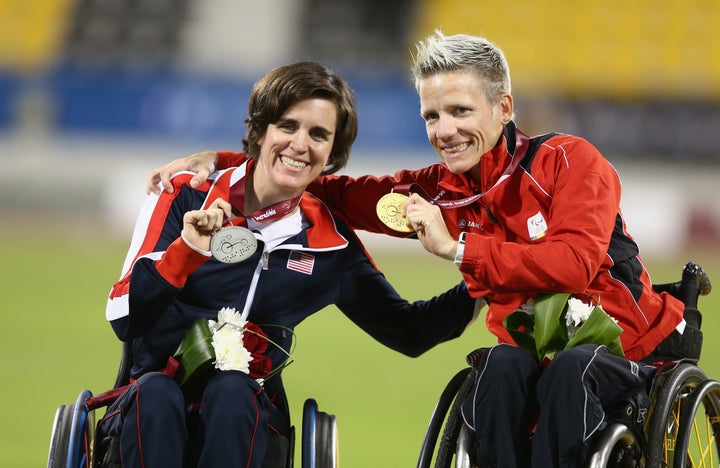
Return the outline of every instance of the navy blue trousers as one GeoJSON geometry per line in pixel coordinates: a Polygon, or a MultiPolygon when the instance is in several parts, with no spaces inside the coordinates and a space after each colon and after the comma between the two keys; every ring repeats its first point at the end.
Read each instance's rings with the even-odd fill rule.
{"type": "Polygon", "coordinates": [[[502,467],[567,468],[581,466],[586,460],[593,437],[607,424],[606,409],[624,398],[634,389],[648,390],[656,369],[610,354],[605,346],[583,345],[558,353],[545,370],[527,350],[506,344],[492,347],[477,366],[478,372],[474,387],[460,408],[464,421],[473,431],[475,461],[479,467],[502,467]]]}
{"type": "Polygon", "coordinates": [[[141,376],[129,391],[121,397],[124,416],[120,437],[123,467],[166,468],[183,466],[190,436],[200,438],[196,441],[199,454],[197,467],[261,467],[272,428],[270,422],[279,416],[279,412],[272,404],[260,385],[246,374],[236,371],[225,371],[213,377],[204,390],[200,404],[196,434],[189,434],[185,399],[178,385],[173,379],[162,373],[151,373],[141,376]]]}

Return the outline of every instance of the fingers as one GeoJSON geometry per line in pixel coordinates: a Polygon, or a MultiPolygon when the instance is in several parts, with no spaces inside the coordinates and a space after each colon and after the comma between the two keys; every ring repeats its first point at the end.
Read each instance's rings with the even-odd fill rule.
{"type": "Polygon", "coordinates": [[[403,202],[402,209],[402,213],[409,223],[416,231],[423,228],[435,213],[435,211],[439,211],[438,207],[430,203],[417,194],[412,194],[403,202]]]}
{"type": "Polygon", "coordinates": [[[195,210],[187,212],[184,217],[184,224],[192,226],[203,232],[213,231],[221,228],[225,219],[232,217],[232,205],[221,197],[212,202],[208,208],[203,210],[195,210]]]}
{"type": "Polygon", "coordinates": [[[219,199],[214,200],[208,209],[221,209],[224,214],[225,218],[233,218],[232,211],[232,205],[227,201],[221,198],[217,198],[219,199]]]}
{"type": "Polygon", "coordinates": [[[149,194],[153,193],[157,195],[160,193],[160,187],[158,187],[158,182],[160,182],[160,168],[155,168],[148,173],[146,177],[146,193],[149,194]]]}
{"type": "Polygon", "coordinates": [[[450,259],[454,257],[454,250],[456,242],[450,235],[447,228],[440,208],[436,205],[432,204],[418,195],[413,193],[403,204],[403,209],[406,219],[410,225],[416,232],[421,243],[427,251],[443,258],[450,259]],[[453,255],[449,257],[451,252],[453,255]]]}
{"type": "Polygon", "coordinates": [[[171,180],[172,175],[178,172],[186,170],[196,172],[196,173],[191,179],[190,184],[192,188],[196,188],[202,184],[215,170],[217,162],[217,153],[213,151],[198,152],[186,157],[174,160],[164,166],[151,170],[146,177],[146,193],[152,193],[159,194],[161,188],[170,193],[174,192],[171,180]],[[161,187],[157,185],[161,182],[161,187]]]}
{"type": "Polygon", "coordinates": [[[408,197],[403,203],[401,208],[403,216],[407,216],[407,212],[409,207],[413,205],[418,205],[422,206],[431,204],[428,202],[419,195],[415,193],[411,193],[408,197]]]}
{"type": "Polygon", "coordinates": [[[199,233],[206,234],[217,230],[222,227],[225,215],[222,209],[218,208],[212,208],[214,209],[200,210],[195,210],[187,212],[183,217],[184,227],[195,229],[199,233]]]}
{"type": "Polygon", "coordinates": [[[215,232],[219,230],[223,227],[225,219],[232,217],[232,207],[228,201],[218,198],[207,209],[187,211],[183,217],[183,236],[185,240],[197,248],[206,251],[210,249],[210,241],[215,232]]]}
{"type": "Polygon", "coordinates": [[[418,220],[420,221],[413,221],[409,222],[409,223],[415,233],[419,236],[425,235],[425,226],[422,220],[418,220]]]}
{"type": "Polygon", "coordinates": [[[192,178],[190,182],[191,187],[196,188],[206,180],[216,169],[217,157],[217,153],[212,151],[204,151],[206,152],[197,153],[187,157],[184,159],[191,165],[191,169],[197,172],[192,178]]]}
{"type": "Polygon", "coordinates": [[[214,171],[213,167],[202,166],[198,168],[198,169],[195,175],[191,178],[190,183],[191,188],[196,188],[208,179],[209,175],[214,171]]]}
{"type": "Polygon", "coordinates": [[[153,169],[149,172],[146,178],[146,193],[152,193],[159,194],[161,189],[165,189],[169,193],[173,193],[174,189],[171,180],[172,175],[183,168],[184,166],[181,160],[178,159],[171,162],[164,166],[153,169]],[[159,181],[162,186],[157,186],[159,181]],[[177,169],[179,166],[181,169],[177,169]]]}
{"type": "Polygon", "coordinates": [[[172,175],[178,171],[173,168],[173,162],[172,164],[167,165],[162,169],[160,174],[162,187],[170,193],[173,193],[174,189],[171,181],[172,175]]]}

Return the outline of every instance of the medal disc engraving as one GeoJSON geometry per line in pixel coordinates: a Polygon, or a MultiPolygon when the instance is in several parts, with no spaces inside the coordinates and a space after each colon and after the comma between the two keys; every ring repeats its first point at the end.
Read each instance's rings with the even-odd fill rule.
{"type": "Polygon", "coordinates": [[[387,226],[394,230],[401,232],[412,232],[413,230],[407,222],[406,218],[403,217],[401,208],[403,203],[408,197],[402,194],[396,192],[392,192],[385,195],[379,200],[376,206],[376,212],[379,219],[387,226]]]}
{"type": "Polygon", "coordinates": [[[236,263],[245,260],[253,255],[257,249],[257,240],[253,232],[246,228],[238,226],[230,226],[221,229],[212,237],[210,247],[211,252],[214,258],[223,263],[236,263]]]}

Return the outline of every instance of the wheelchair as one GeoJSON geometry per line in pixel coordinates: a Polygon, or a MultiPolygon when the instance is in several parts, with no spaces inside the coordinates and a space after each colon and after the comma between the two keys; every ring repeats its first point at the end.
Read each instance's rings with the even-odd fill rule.
{"type": "MultiPolygon", "coordinates": [[[[90,390],[82,390],[75,401],[66,405],[60,405],[56,411],[52,427],[47,467],[52,468],[104,468],[103,462],[104,454],[108,450],[107,443],[95,437],[96,427],[95,410],[108,405],[118,397],[124,386],[130,382],[130,369],[132,361],[132,353],[131,344],[124,342],[121,360],[113,389],[95,397],[90,390]]],[[[309,397],[304,403],[302,416],[301,443],[301,468],[336,468],[338,464],[338,429],[336,416],[319,410],[317,401],[309,397]]],[[[291,425],[288,436],[280,435],[272,435],[269,441],[263,467],[272,467],[293,468],[295,447],[295,427],[291,425]]],[[[274,397],[273,402],[287,420],[291,421],[289,407],[281,376],[277,375],[265,382],[265,390],[274,397]]],[[[120,468],[120,464],[110,466],[120,468]]]]}
{"type": "MultiPolygon", "coordinates": [[[[638,408],[629,402],[623,409],[626,417],[610,420],[595,442],[587,468],[644,467],[652,468],[669,467],[677,468],[720,467],[720,382],[708,378],[697,365],[697,359],[682,359],[678,361],[653,362],[660,366],[651,384],[647,414],[638,414],[638,408]],[[643,421],[638,426],[624,421],[643,421]]],[[[446,385],[433,411],[425,434],[417,464],[417,468],[450,468],[469,468],[473,466],[471,451],[471,430],[464,424],[460,411],[460,406],[473,387],[476,376],[473,352],[468,355],[468,368],[461,369],[446,385]]],[[[709,278],[699,265],[689,262],[684,266],[681,281],[652,286],[658,292],[666,291],[683,301],[686,306],[686,321],[695,320],[699,332],[701,317],[697,308],[697,296],[709,294],[711,287],[709,278]],[[696,315],[688,318],[688,310],[694,310],[696,315]]]]}

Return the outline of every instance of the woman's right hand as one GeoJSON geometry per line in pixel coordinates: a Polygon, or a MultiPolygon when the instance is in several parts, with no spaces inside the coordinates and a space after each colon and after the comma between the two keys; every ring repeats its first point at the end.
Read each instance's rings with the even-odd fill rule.
{"type": "Polygon", "coordinates": [[[211,239],[215,232],[223,226],[223,222],[225,218],[230,218],[232,211],[230,203],[218,197],[207,209],[201,210],[195,210],[186,212],[183,217],[183,229],[182,233],[185,240],[196,248],[205,251],[209,251],[211,239]]]}
{"type": "Polygon", "coordinates": [[[151,170],[146,177],[146,191],[148,194],[152,193],[159,194],[163,187],[167,192],[173,193],[174,189],[170,180],[172,175],[180,171],[192,171],[197,173],[192,178],[190,182],[190,186],[195,188],[202,184],[216,168],[217,162],[217,153],[214,151],[205,151],[190,155],[184,158],[177,159],[161,167],[151,170]],[[161,186],[157,184],[161,182],[161,186]]]}

